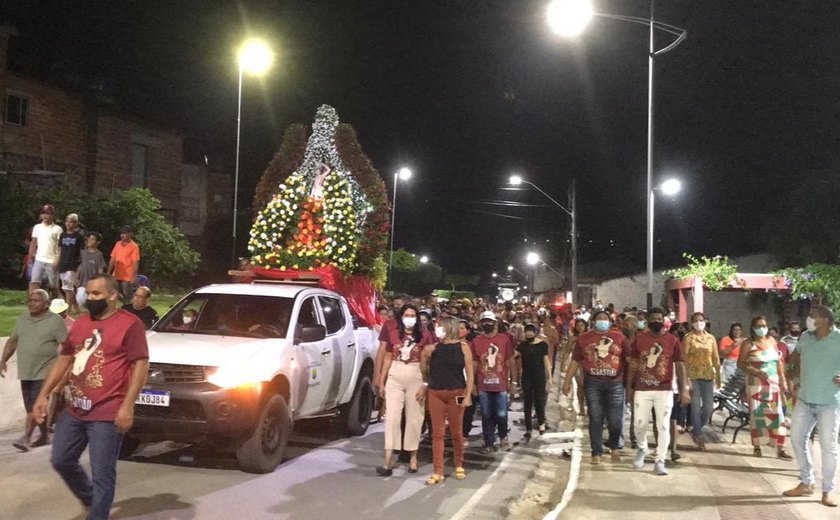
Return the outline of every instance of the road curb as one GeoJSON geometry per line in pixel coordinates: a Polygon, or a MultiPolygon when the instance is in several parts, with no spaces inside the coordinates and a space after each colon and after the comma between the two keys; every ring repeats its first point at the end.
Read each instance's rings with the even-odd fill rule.
{"type": "Polygon", "coordinates": [[[536,438],[533,442],[542,454],[540,460],[528,478],[528,482],[520,498],[509,502],[507,516],[510,520],[536,519],[555,520],[569,502],[577,486],[582,456],[582,433],[577,424],[576,411],[568,412],[572,405],[571,399],[561,393],[563,374],[555,374],[554,387],[548,398],[546,409],[547,421],[553,427],[551,432],[536,438]],[[571,453],[571,462],[563,456],[563,451],[571,453]]]}

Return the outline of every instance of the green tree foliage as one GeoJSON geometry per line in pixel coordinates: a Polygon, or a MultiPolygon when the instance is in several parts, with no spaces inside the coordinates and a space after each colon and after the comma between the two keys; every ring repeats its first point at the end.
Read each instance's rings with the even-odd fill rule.
{"type": "Polygon", "coordinates": [[[441,282],[444,276],[444,270],[439,266],[431,262],[421,263],[419,256],[408,252],[403,249],[398,249],[393,253],[392,272],[392,280],[388,288],[395,293],[405,293],[413,295],[423,295],[430,294],[441,282]]]}
{"type": "Polygon", "coordinates": [[[709,257],[703,256],[699,259],[688,253],[683,253],[683,257],[688,261],[687,267],[663,271],[664,275],[676,278],[684,278],[697,277],[701,278],[705,286],[712,290],[720,290],[730,286],[732,283],[736,282],[737,266],[731,262],[727,256],[719,256],[709,257]]]}
{"type": "Polygon", "coordinates": [[[814,263],[801,268],[787,268],[775,273],[786,278],[786,283],[791,292],[791,298],[796,299],[813,299],[820,303],[824,303],[835,309],[840,308],[840,265],[814,263]]]}
{"type": "Polygon", "coordinates": [[[791,184],[786,205],[774,212],[772,219],[765,224],[763,231],[771,252],[779,259],[782,265],[802,266],[808,264],[831,264],[840,263],[840,214],[837,210],[837,195],[840,191],[840,172],[834,170],[809,173],[798,176],[795,183],[791,184]]]}
{"type": "Polygon", "coordinates": [[[134,240],[141,246],[141,272],[153,279],[170,281],[193,274],[201,258],[192,248],[181,231],[166,222],[164,216],[160,214],[160,201],[147,189],[135,188],[118,192],[108,196],[83,194],[67,186],[58,187],[38,194],[33,194],[24,189],[6,183],[0,193],[0,224],[5,232],[2,239],[10,242],[17,247],[3,248],[3,260],[8,265],[19,265],[21,254],[26,252],[18,245],[37,220],[38,210],[43,203],[53,204],[56,209],[56,220],[63,225],[64,215],[77,212],[83,225],[87,230],[100,232],[104,238],[100,248],[107,257],[119,237],[119,230],[125,224],[132,226],[134,240]],[[10,255],[6,252],[16,250],[18,254],[10,255]]]}

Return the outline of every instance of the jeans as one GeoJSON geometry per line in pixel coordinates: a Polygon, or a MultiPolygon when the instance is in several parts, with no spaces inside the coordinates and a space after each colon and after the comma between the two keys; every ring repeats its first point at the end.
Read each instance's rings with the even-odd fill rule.
{"type": "Polygon", "coordinates": [[[535,407],[538,420],[538,427],[546,423],[545,407],[547,398],[545,378],[538,378],[534,379],[523,379],[522,384],[524,411],[524,419],[526,431],[530,432],[532,429],[532,412],[535,407]]]}
{"type": "Polygon", "coordinates": [[[713,412],[714,403],[713,401],[715,380],[695,379],[692,382],[691,407],[691,417],[694,437],[700,437],[704,428],[709,422],[713,412]]]}
{"type": "Polygon", "coordinates": [[[657,448],[655,460],[665,462],[670,443],[670,417],[674,401],[672,390],[648,390],[633,392],[633,406],[635,414],[635,429],[639,449],[648,452],[647,429],[653,407],[654,411],[655,426],[658,430],[657,448]]]}
{"type": "Polygon", "coordinates": [[[722,381],[725,382],[727,381],[736,374],[738,370],[737,363],[737,359],[724,359],[721,364],[722,374],[722,381]]]}
{"type": "Polygon", "coordinates": [[[818,428],[822,462],[822,489],[823,493],[829,493],[833,490],[836,470],[838,446],[838,428],[840,428],[840,405],[817,405],[798,400],[794,408],[791,420],[791,441],[795,457],[798,463],[801,482],[808,485],[815,485],[815,476],[809,444],[810,435],[816,424],[818,428]]]}
{"type": "Polygon", "coordinates": [[[622,381],[606,382],[594,380],[587,376],[584,385],[586,399],[589,412],[589,431],[592,455],[602,455],[604,450],[603,437],[603,425],[606,417],[609,434],[608,447],[615,450],[619,449],[622,432],[624,410],[625,390],[622,381]]]}
{"type": "Polygon", "coordinates": [[[81,421],[65,411],[58,418],[53,439],[51,463],[76,497],[86,506],[92,507],[86,520],[108,519],[113,501],[116,484],[116,467],[123,436],[116,428],[113,422],[101,421],[81,421]],[[79,463],[79,458],[88,445],[92,477],[92,481],[79,463]]]}
{"type": "Polygon", "coordinates": [[[482,430],[485,446],[493,446],[495,443],[497,430],[499,439],[506,439],[508,432],[508,396],[507,392],[491,392],[481,391],[479,395],[482,417],[482,430]]]}

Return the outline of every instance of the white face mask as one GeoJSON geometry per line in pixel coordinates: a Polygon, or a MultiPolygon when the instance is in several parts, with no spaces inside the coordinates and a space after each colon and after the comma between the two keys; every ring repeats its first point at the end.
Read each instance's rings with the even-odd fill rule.
{"type": "Polygon", "coordinates": [[[407,328],[413,328],[416,324],[417,320],[416,317],[403,317],[402,320],[403,325],[407,328]]]}
{"type": "Polygon", "coordinates": [[[705,330],[706,326],[706,322],[702,321],[700,321],[692,324],[693,327],[695,331],[701,332],[705,330]]]}
{"type": "Polygon", "coordinates": [[[192,317],[183,317],[183,323],[186,325],[192,323],[193,319],[192,317]]]}
{"type": "Polygon", "coordinates": [[[811,331],[815,331],[816,327],[815,321],[812,317],[808,316],[806,320],[806,326],[807,330],[811,331]]]}
{"type": "Polygon", "coordinates": [[[445,338],[445,335],[444,328],[438,325],[435,329],[435,334],[437,338],[441,340],[445,338]]]}

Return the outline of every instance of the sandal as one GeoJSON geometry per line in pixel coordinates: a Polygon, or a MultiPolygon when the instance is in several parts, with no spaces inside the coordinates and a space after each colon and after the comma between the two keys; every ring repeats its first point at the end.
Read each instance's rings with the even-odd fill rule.
{"type": "Polygon", "coordinates": [[[783,449],[778,449],[777,454],[778,459],[788,461],[793,460],[793,457],[789,454],[783,449]]]}
{"type": "Polygon", "coordinates": [[[454,475],[457,480],[462,480],[466,478],[465,470],[463,467],[459,467],[455,469],[455,471],[454,475]]]}
{"type": "Polygon", "coordinates": [[[753,456],[761,458],[763,455],[760,447],[756,446],[753,451],[753,456]]]}
{"type": "Polygon", "coordinates": [[[434,474],[428,478],[425,482],[425,485],[436,485],[444,481],[444,479],[443,475],[434,474]]]}
{"type": "Polygon", "coordinates": [[[383,466],[378,466],[376,469],[376,474],[383,477],[390,477],[393,473],[393,472],[392,468],[386,468],[383,466]]]}

